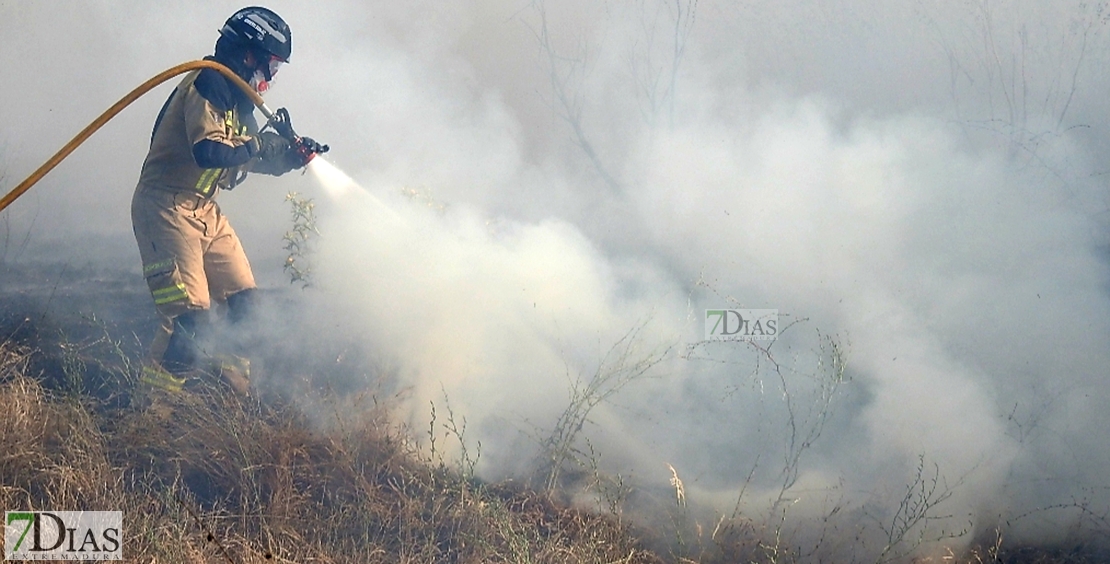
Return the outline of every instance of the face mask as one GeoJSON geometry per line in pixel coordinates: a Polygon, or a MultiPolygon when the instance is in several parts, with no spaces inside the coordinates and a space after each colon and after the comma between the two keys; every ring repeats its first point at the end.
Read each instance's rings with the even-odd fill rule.
{"type": "Polygon", "coordinates": [[[277,73],[283,62],[275,56],[271,56],[267,66],[257,68],[254,72],[250,84],[259,94],[263,94],[269,89],[269,83],[277,73]]]}
{"type": "Polygon", "coordinates": [[[265,93],[269,88],[269,81],[266,79],[265,74],[262,70],[255,70],[250,80],[250,84],[253,89],[261,95],[265,93]]]}

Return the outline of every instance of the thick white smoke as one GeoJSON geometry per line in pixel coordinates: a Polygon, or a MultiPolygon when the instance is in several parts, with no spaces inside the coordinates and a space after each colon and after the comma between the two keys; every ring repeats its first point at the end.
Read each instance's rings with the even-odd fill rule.
{"type": "MultiPolygon", "coordinates": [[[[1086,4],[920,2],[901,7],[862,2],[702,2],[471,2],[444,7],[434,2],[273,4],[294,27],[296,52],[270,97],[291,110],[299,130],[334,146],[330,158],[361,185],[338,195],[317,189],[313,175],[254,181],[223,200],[266,284],[278,287],[283,188],[298,189],[318,202],[317,289],[305,295],[327,327],[358,339],[393,366],[408,397],[399,416],[422,429],[432,402],[468,418],[467,441],[482,442],[481,471],[492,478],[526,472],[543,439],[569,404],[572,383],[623,360],[666,358],[595,409],[580,435],[601,453],[604,470],[633,476],[649,490],[667,485],[673,464],[697,510],[731,514],[741,494],[744,514],[763,517],[781,496],[797,517],[827,515],[831,499],[863,522],[888,522],[920,465],[954,494],[932,513],[953,518],[932,524],[934,534],[975,524],[966,538],[1009,517],[1015,538],[1062,540],[1077,522],[1077,511],[1041,509],[1084,501],[1106,508],[1107,359],[1106,199],[1100,176],[1106,152],[1104,13],[1086,4]],[[770,348],[786,379],[780,380],[764,353],[742,345],[699,345],[705,308],[776,308],[796,324],[770,348]],[[844,351],[846,380],[824,399],[832,368],[829,337],[844,351]],[[611,354],[611,347],[640,326],[634,348],[611,354]]],[[[64,72],[63,59],[109,71],[80,77],[91,88],[81,99],[98,108],[153,72],[207,50],[219,21],[239,5],[146,12],[121,1],[85,8],[100,25],[131,32],[88,36],[123,52],[144,48],[143,69],[124,72],[78,50],[63,53],[33,32],[3,65],[11,73],[36,49],[50,74],[64,72]],[[188,21],[187,29],[144,33],[170,20],[188,21]]],[[[72,239],[71,218],[95,209],[117,225],[89,228],[129,242],[124,211],[158,99],[104,135],[125,140],[123,156],[103,139],[28,204],[5,219],[26,230],[32,215],[72,239]]],[[[66,121],[83,119],[54,81],[26,80],[36,96],[22,104],[2,93],[8,179],[51,144],[28,133],[43,119],[52,139],[68,131],[49,116],[55,104],[66,121]]],[[[2,4],[5,36],[48,27],[49,13],[2,4]]]]}

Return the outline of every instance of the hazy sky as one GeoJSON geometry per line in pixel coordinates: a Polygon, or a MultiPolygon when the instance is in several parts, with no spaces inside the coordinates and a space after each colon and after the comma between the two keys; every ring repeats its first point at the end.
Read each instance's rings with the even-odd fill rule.
{"type": "MultiPolygon", "coordinates": [[[[840,499],[851,515],[888,519],[922,457],[956,492],[942,512],[984,530],[996,519],[1082,498],[1107,508],[1108,336],[1106,171],[1110,169],[1106,9],[1100,2],[707,0],[547,1],[476,0],[464,2],[272,2],[293,28],[294,54],[267,97],[272,107],[288,106],[299,131],[333,146],[328,158],[367,190],[333,202],[311,175],[255,179],[220,200],[242,237],[264,287],[283,287],[281,236],[288,227],[285,192],[297,189],[320,202],[319,288],[306,296],[327,326],[361,336],[369,350],[395,364],[412,397],[400,417],[419,427],[429,404],[447,395],[483,445],[482,471],[493,477],[522,471],[536,449],[526,435],[544,433],[567,404],[569,379],[614,366],[608,350],[633,328],[644,326],[629,361],[670,349],[665,361],[598,408],[583,432],[603,453],[606,465],[651,487],[667,485],[672,463],[701,507],[729,513],[748,474],[746,512],[766,512],[789,459],[789,405],[800,430],[813,424],[830,358],[819,351],[828,336],[845,351],[848,381],[837,388],[823,432],[798,463],[797,522],[840,499]],[[778,308],[785,319],[802,319],[771,348],[786,377],[782,381],[750,346],[698,345],[706,307],[778,308]],[[402,187],[429,195],[446,210],[404,197],[402,187]]],[[[209,54],[223,20],[241,5],[227,2],[73,2],[44,4],[1,1],[0,170],[7,190],[135,84],[174,64],[209,54]]],[[[154,117],[171,88],[165,85],[124,112],[0,217],[6,229],[32,241],[21,261],[57,243],[139,274],[127,211],[154,117]]],[[[1065,535],[1076,512],[1038,512],[1014,522],[1015,534],[1065,535]]]]}

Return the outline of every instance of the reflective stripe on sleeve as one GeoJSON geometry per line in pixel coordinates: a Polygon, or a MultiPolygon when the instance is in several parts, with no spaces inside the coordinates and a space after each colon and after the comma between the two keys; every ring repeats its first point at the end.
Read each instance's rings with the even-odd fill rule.
{"type": "Polygon", "coordinates": [[[195,188],[196,191],[201,194],[207,196],[211,190],[219,175],[223,169],[216,168],[218,169],[206,169],[199,178],[195,188]]]}

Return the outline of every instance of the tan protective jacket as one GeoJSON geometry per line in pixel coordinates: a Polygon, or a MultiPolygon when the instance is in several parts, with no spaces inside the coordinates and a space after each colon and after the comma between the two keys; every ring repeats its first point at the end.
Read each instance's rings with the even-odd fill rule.
{"type": "Polygon", "coordinates": [[[163,110],[153,135],[150,149],[143,166],[139,182],[140,189],[146,187],[177,192],[192,192],[208,197],[216,196],[216,188],[227,189],[236,175],[249,169],[253,163],[230,169],[202,169],[195,161],[192,150],[194,144],[205,139],[237,147],[249,143],[254,132],[241,123],[238,111],[236,107],[222,111],[199,93],[194,83],[201,71],[193,71],[181,82],[163,110]]]}
{"type": "Polygon", "coordinates": [[[257,156],[239,167],[206,169],[198,165],[193,154],[194,143],[206,139],[237,148],[249,142],[251,138],[234,104],[227,104],[232,109],[222,110],[199,93],[195,84],[201,70],[186,76],[162,109],[132,202],[132,221],[143,264],[143,271],[156,306],[168,331],[169,320],[189,310],[208,309],[212,301],[223,302],[230,294],[256,287],[249,263],[238,238],[214,199],[220,190],[231,187],[237,174],[256,164],[257,156]]]}

